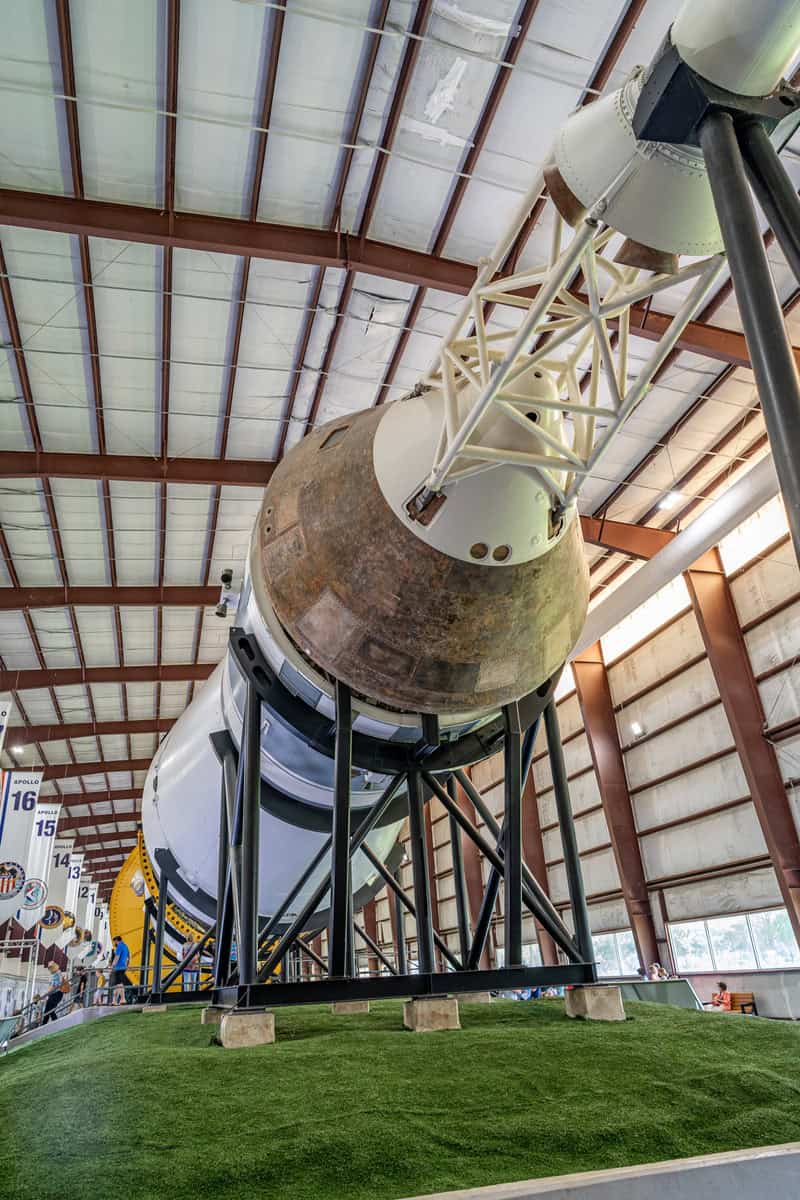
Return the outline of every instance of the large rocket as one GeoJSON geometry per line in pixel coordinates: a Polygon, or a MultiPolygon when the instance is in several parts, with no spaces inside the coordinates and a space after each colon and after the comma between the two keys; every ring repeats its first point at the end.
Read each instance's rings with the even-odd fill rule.
{"type": "MultiPolygon", "coordinates": [[[[552,369],[519,370],[513,413],[475,403],[492,370],[487,353],[479,364],[483,376],[453,390],[440,373],[397,402],[338,419],[308,435],[284,457],[272,473],[251,539],[237,615],[300,712],[333,721],[335,681],[344,681],[353,693],[354,730],[385,746],[420,743],[424,715],[436,714],[444,742],[492,723],[503,705],[537,692],[544,705],[583,627],[588,603],[588,577],[575,498],[558,501],[558,448],[572,436],[560,407],[559,383],[552,369]],[[435,473],[444,428],[453,433],[466,423],[485,452],[484,465],[454,451],[445,480],[435,473]]],[[[717,252],[721,242],[701,156],[687,149],[637,143],[631,126],[641,78],[573,115],[556,142],[548,180],[558,209],[575,223],[603,196],[604,222],[630,239],[626,263],[665,271],[665,256],[717,252]]],[[[230,651],[163,741],[148,772],[141,808],[146,857],[157,881],[168,878],[172,900],[189,916],[206,923],[215,919],[221,768],[208,735],[224,729],[239,748],[246,688],[230,651]]],[[[333,759],[304,735],[305,724],[265,705],[262,709],[259,912],[268,918],[329,835],[333,795],[333,759]]],[[[721,87],[760,97],[774,89],[800,43],[800,5],[786,0],[697,0],[682,7],[669,36],[686,63],[721,87]]],[[[391,857],[405,813],[402,795],[367,841],[383,862],[391,857]]],[[[387,782],[388,777],[355,762],[351,806],[363,810],[387,782]]],[[[362,855],[351,865],[356,906],[377,886],[375,871],[362,855]]],[[[323,863],[297,899],[298,908],[327,868],[323,863]]]]}

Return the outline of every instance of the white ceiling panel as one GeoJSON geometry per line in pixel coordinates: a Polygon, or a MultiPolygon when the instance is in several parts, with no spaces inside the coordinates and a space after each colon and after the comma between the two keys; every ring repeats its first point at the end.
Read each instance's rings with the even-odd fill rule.
{"type": "Polygon", "coordinates": [[[182,0],[181,17],[176,172],[176,204],[179,209],[217,213],[236,217],[248,215],[249,203],[245,198],[251,188],[253,145],[260,116],[260,98],[268,48],[268,33],[272,15],[268,6],[232,3],[227,0],[182,0]]]}
{"type": "Polygon", "coordinates": [[[111,481],[110,490],[118,582],[121,586],[150,585],[158,583],[158,560],[160,541],[161,508],[158,484],[111,481]]]}
{"type": "Polygon", "coordinates": [[[164,581],[169,585],[201,584],[205,563],[208,526],[214,488],[202,485],[167,485],[167,508],[164,581]]]}
{"type": "Polygon", "coordinates": [[[156,609],[144,606],[120,606],[125,664],[132,665],[156,662],[156,640],[157,624],[156,609]]]}
{"type": "Polygon", "coordinates": [[[0,21],[3,31],[1,56],[3,81],[3,101],[0,107],[0,186],[43,192],[64,193],[65,185],[59,144],[64,138],[64,117],[62,105],[54,97],[61,92],[61,74],[58,58],[55,7],[42,0],[31,0],[23,4],[5,0],[0,8],[0,21]]]}
{"type": "Polygon", "coordinates": [[[83,0],[70,6],[70,13],[84,189],[88,197],[139,205],[157,205],[160,199],[159,132],[159,58],[162,53],[160,24],[162,6],[155,0],[139,0],[134,6],[122,0],[83,0]]]}

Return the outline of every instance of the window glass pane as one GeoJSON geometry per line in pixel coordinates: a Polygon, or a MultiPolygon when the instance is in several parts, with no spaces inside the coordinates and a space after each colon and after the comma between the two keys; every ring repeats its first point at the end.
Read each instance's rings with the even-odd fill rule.
{"type": "Polygon", "coordinates": [[[701,921],[678,924],[670,924],[669,930],[676,966],[681,972],[702,971],[710,971],[714,969],[705,928],[705,923],[701,921]]]}
{"type": "Polygon", "coordinates": [[[616,933],[616,942],[622,975],[636,976],[639,969],[639,959],[633,935],[630,929],[616,933]]]}
{"type": "Polygon", "coordinates": [[[800,963],[800,957],[787,912],[782,909],[764,912],[750,914],[750,925],[760,965],[763,968],[788,966],[800,963]]]}
{"type": "Polygon", "coordinates": [[[741,969],[754,969],[757,965],[745,915],[741,914],[733,917],[713,919],[707,922],[709,936],[716,969],[722,971],[741,969]]]}
{"type": "Polygon", "coordinates": [[[527,966],[542,966],[542,959],[540,949],[537,943],[532,943],[523,945],[523,964],[527,966]]]}
{"type": "Polygon", "coordinates": [[[601,934],[593,937],[593,944],[598,973],[599,976],[615,976],[619,974],[619,966],[616,949],[614,934],[601,934]]]}

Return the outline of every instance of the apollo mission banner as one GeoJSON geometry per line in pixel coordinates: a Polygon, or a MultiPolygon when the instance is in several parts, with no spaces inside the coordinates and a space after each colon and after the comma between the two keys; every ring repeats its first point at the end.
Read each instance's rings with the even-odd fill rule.
{"type": "Polygon", "coordinates": [[[26,879],[21,895],[21,902],[16,917],[25,930],[33,928],[43,915],[47,901],[52,853],[61,807],[60,803],[40,801],[36,806],[26,868],[26,879]]]}
{"type": "MultiPolygon", "coordinates": [[[[39,921],[39,926],[41,943],[46,947],[56,945],[64,928],[64,919],[68,888],[70,881],[70,872],[76,869],[72,864],[73,838],[56,838],[53,844],[50,862],[48,893],[44,909],[39,921]]],[[[78,866],[78,878],[81,873],[78,866]]]]}
{"type": "Polygon", "coordinates": [[[77,916],[79,904],[79,895],[84,856],[82,852],[77,854],[73,849],[71,853],[63,908],[64,912],[61,930],[57,939],[57,944],[62,948],[66,948],[73,939],[77,922],[77,916]]]}
{"type": "Polygon", "coordinates": [[[21,905],[27,876],[26,867],[35,817],[37,800],[43,772],[0,771],[0,923],[13,916],[21,905]]]}

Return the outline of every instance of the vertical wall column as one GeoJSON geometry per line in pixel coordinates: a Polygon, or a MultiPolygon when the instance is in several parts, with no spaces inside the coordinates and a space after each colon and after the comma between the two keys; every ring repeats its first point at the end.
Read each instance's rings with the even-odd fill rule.
{"type": "MultiPolygon", "coordinates": [[[[377,915],[376,908],[376,900],[372,899],[364,906],[363,913],[363,923],[366,934],[377,944],[379,944],[377,915]]],[[[371,975],[377,975],[379,971],[379,960],[371,949],[367,955],[368,969],[371,975]]]]}
{"type": "Polygon", "coordinates": [[[658,944],[631,800],[629,793],[607,674],[600,644],[596,643],[571,662],[585,727],[624,898],[641,964],[644,968],[658,959],[658,944]]]}
{"type": "Polygon", "coordinates": [[[800,945],[800,842],[774,748],[764,737],[765,717],[759,691],[719,552],[714,549],[693,565],[685,575],[695,614],[756,811],[796,939],[800,945]]]}
{"type": "MultiPolygon", "coordinates": [[[[522,797],[522,824],[523,858],[537,881],[545,893],[549,895],[545,855],[533,773],[533,763],[524,782],[522,797]]],[[[548,966],[558,966],[558,955],[555,943],[549,933],[545,931],[537,920],[536,927],[543,965],[548,966]]]]}

